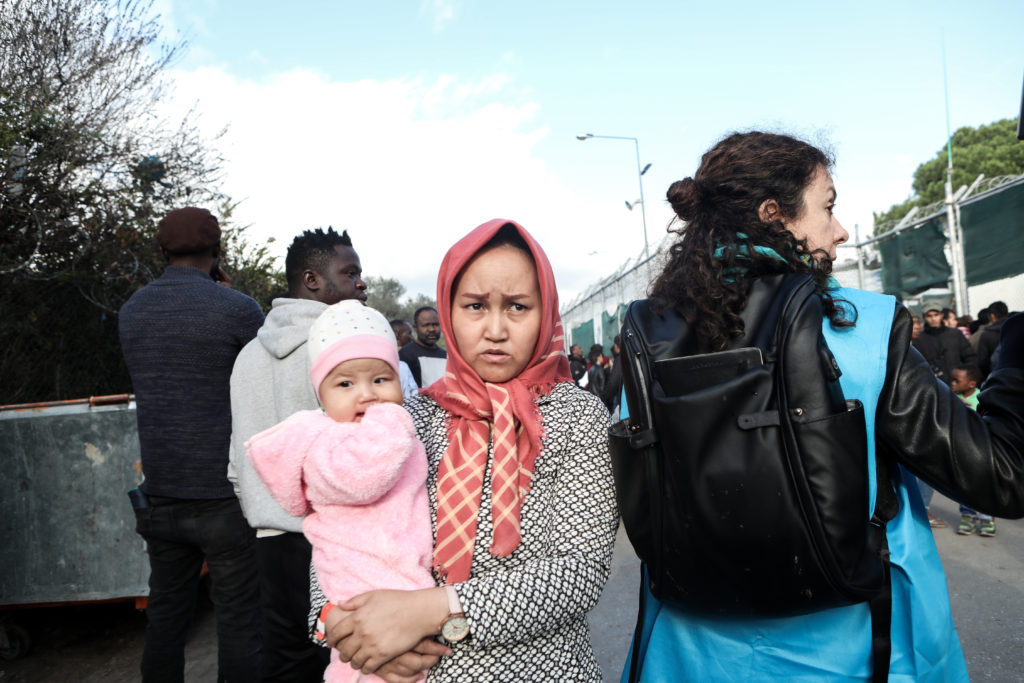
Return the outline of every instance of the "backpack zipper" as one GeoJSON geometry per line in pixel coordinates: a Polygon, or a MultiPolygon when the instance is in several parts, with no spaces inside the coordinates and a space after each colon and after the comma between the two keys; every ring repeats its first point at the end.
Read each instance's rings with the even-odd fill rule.
{"type": "MultiPolygon", "coordinates": [[[[641,359],[641,352],[638,346],[632,328],[625,328],[626,343],[631,353],[631,358],[640,387],[640,394],[639,401],[643,410],[643,416],[646,420],[642,428],[649,430],[653,429],[653,416],[651,407],[649,403],[648,384],[641,359]]],[[[640,431],[640,427],[631,425],[631,431],[640,431]]]]}

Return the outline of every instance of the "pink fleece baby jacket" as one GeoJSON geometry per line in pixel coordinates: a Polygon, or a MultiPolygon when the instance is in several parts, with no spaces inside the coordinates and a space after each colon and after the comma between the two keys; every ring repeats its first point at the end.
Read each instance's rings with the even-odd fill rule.
{"type": "MultiPolygon", "coordinates": [[[[271,494],[290,515],[305,515],[301,529],[313,546],[312,558],[324,595],[337,604],[374,589],[411,590],[435,586],[430,569],[433,546],[426,483],[427,457],[408,413],[399,405],[383,403],[370,406],[360,423],[337,423],[319,410],[301,411],[253,437],[246,445],[247,454],[271,494]]],[[[339,658],[335,649],[325,676],[326,681],[381,680],[374,676],[364,678],[339,658]]]]}

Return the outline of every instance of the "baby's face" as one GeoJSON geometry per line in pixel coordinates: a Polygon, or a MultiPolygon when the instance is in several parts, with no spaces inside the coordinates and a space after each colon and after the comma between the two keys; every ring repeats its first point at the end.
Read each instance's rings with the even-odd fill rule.
{"type": "Polygon", "coordinates": [[[360,422],[369,406],[382,402],[402,404],[403,398],[399,377],[392,367],[384,361],[371,358],[349,360],[337,365],[326,377],[320,385],[320,394],[321,404],[327,416],[338,422],[360,422]]]}

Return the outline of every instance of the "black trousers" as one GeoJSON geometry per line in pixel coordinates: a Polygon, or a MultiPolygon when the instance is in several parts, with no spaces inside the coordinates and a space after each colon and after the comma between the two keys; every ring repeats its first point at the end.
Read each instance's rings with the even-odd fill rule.
{"type": "Polygon", "coordinates": [[[324,671],[329,661],[330,649],[313,644],[309,637],[308,615],[310,610],[309,583],[311,546],[302,533],[290,533],[258,538],[256,542],[259,569],[262,610],[263,650],[263,682],[318,683],[323,680],[324,671]]]}
{"type": "Polygon", "coordinates": [[[256,567],[255,533],[246,523],[237,498],[210,500],[165,499],[159,504],[136,510],[136,531],[146,540],[151,569],[147,615],[147,625],[141,670],[144,683],[159,682],[181,683],[184,677],[184,653],[186,638],[195,607],[202,563],[205,559],[210,572],[212,597],[216,612],[218,644],[218,681],[246,683],[257,680],[260,668],[260,621],[259,582],[256,567]]]}

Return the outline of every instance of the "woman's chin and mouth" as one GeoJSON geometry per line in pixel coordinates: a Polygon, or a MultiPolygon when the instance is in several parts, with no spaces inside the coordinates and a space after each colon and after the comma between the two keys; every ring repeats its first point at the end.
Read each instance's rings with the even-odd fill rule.
{"type": "Polygon", "coordinates": [[[471,365],[473,369],[482,380],[492,383],[501,383],[509,380],[516,376],[521,369],[517,365],[512,357],[508,353],[494,352],[486,352],[478,355],[471,365]]]}

